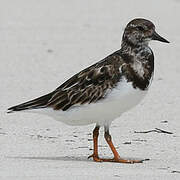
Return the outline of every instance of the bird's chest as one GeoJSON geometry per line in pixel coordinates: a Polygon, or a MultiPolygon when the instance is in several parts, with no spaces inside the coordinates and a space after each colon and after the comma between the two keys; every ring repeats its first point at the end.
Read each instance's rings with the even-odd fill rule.
{"type": "Polygon", "coordinates": [[[133,61],[127,64],[123,65],[122,64],[121,70],[122,76],[124,76],[128,83],[132,83],[132,86],[134,90],[139,89],[143,91],[148,89],[149,86],[151,82],[153,74],[153,68],[149,63],[147,60],[140,60],[137,58],[135,59],[133,59],[133,61]]]}
{"type": "Polygon", "coordinates": [[[133,84],[132,82],[128,82],[126,78],[124,77],[123,76],[121,80],[108,96],[107,99],[110,103],[112,100],[112,105],[114,102],[114,106],[118,106],[120,110],[121,111],[123,112],[128,110],[137,105],[143,98],[146,95],[147,91],[145,90],[141,90],[138,88],[134,88],[133,84]]]}
{"type": "Polygon", "coordinates": [[[143,78],[145,73],[145,69],[143,64],[138,58],[134,58],[133,63],[132,62],[131,67],[134,71],[136,75],[142,78],[143,78]]]}

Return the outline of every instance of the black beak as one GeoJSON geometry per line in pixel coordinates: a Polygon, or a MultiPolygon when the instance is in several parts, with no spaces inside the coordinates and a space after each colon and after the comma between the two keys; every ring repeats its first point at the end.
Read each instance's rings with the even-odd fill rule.
{"type": "Polygon", "coordinates": [[[171,43],[165,39],[158,34],[159,33],[154,32],[153,37],[152,35],[152,40],[156,40],[167,43],[171,43]]]}

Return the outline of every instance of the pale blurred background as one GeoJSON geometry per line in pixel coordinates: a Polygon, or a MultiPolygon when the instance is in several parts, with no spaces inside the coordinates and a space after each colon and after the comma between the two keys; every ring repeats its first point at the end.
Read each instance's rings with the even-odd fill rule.
{"type": "MultiPolygon", "coordinates": [[[[180,145],[180,125],[179,121],[180,115],[180,25],[180,0],[153,0],[149,1],[141,0],[97,0],[14,0],[0,0],[0,117],[0,156],[1,160],[0,171],[0,179],[27,180],[31,179],[35,180],[66,179],[114,179],[179,179],[177,174],[172,171],[180,171],[180,155],[179,151],[180,145]],[[119,48],[123,31],[127,23],[132,19],[138,17],[146,18],[154,22],[158,33],[172,43],[166,44],[155,42],[150,43],[155,55],[155,77],[148,95],[140,105],[114,122],[111,129],[113,138],[120,154],[127,157],[148,157],[151,161],[136,165],[129,165],[105,163],[94,163],[86,158],[92,151],[92,134],[93,125],[81,127],[70,127],[55,121],[48,117],[38,115],[19,113],[7,115],[5,111],[8,107],[47,93],[54,89],[73,74],[101,59],[119,48]],[[152,129],[156,127],[173,132],[173,135],[167,135],[154,133],[146,134],[134,134],[135,129],[140,131],[152,129]],[[132,142],[128,145],[124,142],[132,142]]],[[[107,156],[111,153],[103,140],[100,140],[101,154],[107,156]]]]}

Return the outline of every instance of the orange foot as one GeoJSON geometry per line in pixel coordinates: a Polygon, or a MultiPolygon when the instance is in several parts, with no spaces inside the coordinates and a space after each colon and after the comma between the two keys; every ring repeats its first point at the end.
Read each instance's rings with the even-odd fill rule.
{"type": "Polygon", "coordinates": [[[99,158],[99,157],[93,154],[92,155],[88,157],[88,159],[92,157],[94,158],[92,159],[96,162],[110,162],[123,163],[127,163],[131,164],[138,163],[143,163],[143,161],[146,161],[150,159],[136,160],[129,160],[118,158],[117,160],[116,158],[110,159],[99,158]]]}
{"type": "Polygon", "coordinates": [[[88,159],[92,157],[95,162],[103,162],[98,156],[98,155],[93,154],[89,156],[88,159]]]}

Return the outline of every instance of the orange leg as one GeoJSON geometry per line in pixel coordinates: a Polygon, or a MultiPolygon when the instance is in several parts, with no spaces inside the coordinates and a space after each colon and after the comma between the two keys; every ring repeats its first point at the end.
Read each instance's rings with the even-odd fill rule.
{"type": "Polygon", "coordinates": [[[112,139],[108,129],[105,130],[105,134],[104,136],[106,140],[106,141],[111,149],[113,153],[114,157],[113,159],[109,159],[99,158],[98,153],[98,140],[99,130],[99,126],[96,126],[94,130],[93,131],[93,137],[94,151],[92,155],[87,158],[89,158],[93,157],[93,160],[97,162],[110,162],[127,163],[141,163],[146,160],[147,160],[149,159],[139,160],[128,160],[120,158],[120,157],[112,142],[112,139]]]}
{"type": "Polygon", "coordinates": [[[93,131],[93,145],[94,147],[93,152],[94,150],[93,154],[88,157],[89,158],[93,157],[93,160],[97,162],[101,162],[101,161],[98,156],[98,142],[99,130],[99,126],[96,126],[93,131]]]}
{"type": "Polygon", "coordinates": [[[107,162],[111,162],[126,163],[141,163],[145,160],[128,160],[120,158],[120,157],[116,149],[113,144],[111,136],[109,133],[109,131],[106,131],[105,134],[105,138],[107,142],[113,153],[114,157],[113,159],[101,159],[101,161],[107,162]]]}

